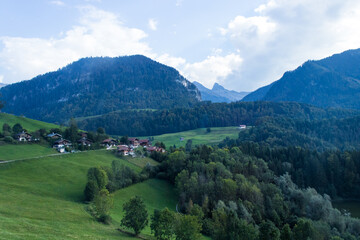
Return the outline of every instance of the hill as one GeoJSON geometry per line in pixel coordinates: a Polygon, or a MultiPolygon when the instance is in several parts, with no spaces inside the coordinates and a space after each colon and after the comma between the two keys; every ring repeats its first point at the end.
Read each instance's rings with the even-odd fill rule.
{"type": "Polygon", "coordinates": [[[0,84],[0,88],[4,87],[8,84],[1,83],[0,84]]]}
{"type": "Polygon", "coordinates": [[[255,125],[259,118],[267,116],[282,116],[294,119],[319,119],[335,117],[334,118],[358,115],[360,111],[352,110],[330,109],[325,110],[305,104],[295,103],[253,102],[215,103],[205,102],[192,108],[180,108],[154,111],[148,110],[142,110],[136,111],[130,110],[114,112],[90,118],[82,119],[78,121],[78,126],[82,129],[90,131],[95,131],[100,127],[104,127],[107,133],[112,135],[145,136],[151,136],[169,133],[173,133],[196,129],[198,128],[238,126],[242,124],[249,125],[255,125]]]}
{"type": "Polygon", "coordinates": [[[241,100],[242,98],[248,94],[248,92],[237,92],[232,90],[228,90],[224,88],[224,87],[217,83],[215,83],[212,89],[209,89],[205,87],[201,84],[195,81],[193,83],[199,90],[201,94],[203,102],[204,101],[210,101],[215,103],[218,102],[227,102],[227,103],[241,100]]]}
{"type": "Polygon", "coordinates": [[[21,124],[23,128],[30,132],[32,132],[38,130],[42,128],[49,130],[53,128],[59,128],[59,126],[54,124],[44,122],[27,118],[26,117],[11,115],[13,114],[0,113],[0,132],[2,131],[2,127],[4,123],[8,123],[11,127],[17,123],[21,124]]]}
{"type": "MultiPolygon", "coordinates": [[[[81,153],[50,157],[6,164],[0,164],[1,186],[0,193],[0,239],[120,239],[136,239],[123,234],[116,230],[119,226],[119,218],[122,214],[122,204],[135,194],[142,196],[149,211],[166,207],[174,211],[176,203],[176,195],[172,185],[162,180],[149,180],[118,191],[115,195],[114,204],[112,215],[115,221],[112,225],[105,225],[97,222],[85,210],[86,205],[82,203],[87,171],[90,167],[99,166],[109,166],[116,157],[107,151],[93,151],[81,153]]],[[[123,160],[123,163],[137,171],[141,171],[139,167],[123,160]]],[[[150,234],[150,229],[146,228],[145,235],[150,234]]]]}
{"type": "Polygon", "coordinates": [[[358,100],[360,96],[360,49],[355,50],[351,50],[317,61],[308,61],[293,71],[285,73],[281,79],[246,96],[242,101],[252,101],[259,100],[280,102],[278,101],[290,101],[306,103],[321,107],[334,107],[360,109],[360,103],[358,100]]]}
{"type": "Polygon", "coordinates": [[[123,109],[161,109],[175,107],[188,107],[193,105],[201,99],[200,94],[194,85],[187,80],[175,69],[161,64],[141,55],[112,58],[107,57],[85,58],[71,64],[57,71],[38,76],[30,80],[17,83],[1,88],[0,92],[6,104],[3,110],[8,113],[21,114],[31,118],[51,122],[63,123],[72,117],[83,117],[102,114],[123,109]]]}

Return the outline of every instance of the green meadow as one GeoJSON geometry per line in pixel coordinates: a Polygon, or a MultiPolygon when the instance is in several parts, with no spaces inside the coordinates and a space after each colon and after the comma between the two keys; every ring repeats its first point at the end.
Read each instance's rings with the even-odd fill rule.
{"type": "Polygon", "coordinates": [[[154,136],[154,142],[164,142],[167,148],[171,146],[181,147],[185,147],[187,141],[192,139],[192,145],[195,146],[195,145],[208,144],[210,145],[219,143],[227,137],[234,139],[238,137],[239,131],[240,131],[238,127],[213,127],[209,133],[208,133],[206,128],[202,128],[193,130],[186,131],[175,133],[166,134],[154,136]],[[182,141],[179,139],[183,138],[182,141]]]}
{"type": "Polygon", "coordinates": [[[10,160],[25,159],[48,155],[52,154],[56,154],[57,152],[56,150],[47,146],[43,146],[38,144],[32,144],[23,143],[19,144],[12,144],[0,145],[0,161],[6,160],[10,160]]]}
{"type": "Polygon", "coordinates": [[[39,129],[44,128],[48,130],[52,128],[59,128],[59,126],[54,124],[44,122],[31,119],[24,117],[12,115],[13,114],[0,113],[0,131],[2,131],[2,127],[4,123],[8,123],[11,127],[17,123],[21,124],[23,128],[30,132],[33,132],[39,129]]]}
{"type": "MultiPolygon", "coordinates": [[[[134,239],[117,231],[122,214],[122,204],[135,195],[142,195],[150,214],[156,208],[161,209],[165,207],[175,210],[176,202],[176,196],[172,185],[162,180],[152,179],[115,192],[114,206],[111,215],[114,219],[113,225],[106,225],[96,222],[85,210],[86,204],[83,203],[83,192],[86,181],[86,174],[88,169],[95,166],[110,165],[113,160],[118,159],[109,151],[90,151],[79,153],[48,157],[4,164],[0,164],[0,239],[134,239]]],[[[142,169],[131,161],[119,159],[126,165],[137,171],[142,169]]],[[[144,232],[145,236],[151,234],[148,227],[144,232]]]]}

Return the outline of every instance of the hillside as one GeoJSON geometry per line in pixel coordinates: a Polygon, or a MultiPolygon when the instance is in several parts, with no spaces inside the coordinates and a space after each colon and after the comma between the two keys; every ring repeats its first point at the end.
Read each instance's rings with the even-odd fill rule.
{"type": "MultiPolygon", "coordinates": [[[[106,225],[96,222],[85,210],[86,205],[82,203],[83,197],[83,192],[86,182],[86,173],[89,168],[100,165],[109,166],[116,157],[107,151],[92,151],[87,153],[70,154],[7,164],[0,164],[1,186],[0,193],[0,239],[120,239],[136,239],[123,234],[116,230],[119,225],[119,220],[122,215],[122,204],[136,194],[143,197],[148,210],[152,212],[155,208],[160,209],[167,207],[174,210],[176,203],[176,195],[172,186],[164,180],[149,180],[118,191],[115,195],[114,204],[115,208],[111,211],[115,222],[111,225],[106,225]]],[[[124,161],[122,163],[137,171],[141,171],[139,167],[124,161]]],[[[150,231],[149,226],[143,233],[149,235],[150,231]]]]}
{"type": "Polygon", "coordinates": [[[242,98],[248,94],[248,92],[237,92],[232,90],[228,90],[226,89],[222,86],[217,83],[214,84],[212,89],[209,89],[205,87],[201,84],[196,81],[192,83],[199,89],[203,101],[210,101],[215,103],[218,102],[227,102],[227,103],[241,100],[242,98]]]}
{"type": "Polygon", "coordinates": [[[1,83],[0,84],[0,88],[4,87],[8,84],[1,83]]]}
{"type": "Polygon", "coordinates": [[[290,101],[306,103],[321,107],[332,107],[360,109],[360,103],[358,100],[360,96],[360,49],[355,50],[351,50],[317,61],[308,61],[293,71],[285,73],[281,79],[265,87],[258,89],[244,98],[243,101],[254,101],[258,100],[279,102],[282,101],[290,101]]]}
{"type": "Polygon", "coordinates": [[[30,80],[17,83],[1,88],[0,92],[6,104],[3,111],[8,113],[21,114],[31,118],[50,122],[63,123],[73,117],[83,117],[102,114],[113,111],[125,109],[161,109],[175,107],[188,107],[193,105],[201,99],[200,94],[194,85],[181,76],[177,70],[159,63],[140,55],[112,58],[107,57],[85,58],[71,64],[57,71],[38,76],[30,80]]]}
{"type": "Polygon", "coordinates": [[[131,111],[130,110],[111,113],[80,120],[78,122],[78,126],[82,129],[90,131],[95,131],[100,127],[104,127],[107,133],[112,135],[145,136],[152,136],[167,133],[175,133],[199,128],[214,127],[222,127],[237,126],[241,124],[250,125],[255,125],[259,118],[267,116],[281,116],[288,117],[292,119],[321,119],[325,118],[353,116],[359,114],[359,111],[353,110],[331,109],[326,110],[305,104],[295,103],[254,102],[213,103],[206,102],[191,108],[180,108],[164,110],[152,111],[147,110],[131,111]]]}
{"type": "Polygon", "coordinates": [[[13,114],[0,113],[0,132],[2,131],[2,127],[4,123],[8,123],[11,127],[17,123],[21,124],[23,128],[30,132],[32,132],[38,130],[42,128],[49,130],[53,128],[59,128],[59,126],[54,124],[44,122],[31,119],[19,116],[11,115],[13,114]]]}

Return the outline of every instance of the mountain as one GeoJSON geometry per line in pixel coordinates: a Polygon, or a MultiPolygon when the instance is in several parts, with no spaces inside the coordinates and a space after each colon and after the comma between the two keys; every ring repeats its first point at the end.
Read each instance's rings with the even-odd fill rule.
{"type": "Polygon", "coordinates": [[[8,84],[1,83],[0,84],[0,88],[4,87],[8,84]]]}
{"type": "Polygon", "coordinates": [[[220,102],[227,102],[227,103],[241,100],[242,98],[248,94],[248,92],[237,92],[232,90],[228,90],[226,89],[222,86],[217,83],[215,83],[212,89],[209,89],[205,87],[200,83],[196,81],[192,83],[197,87],[201,94],[202,98],[203,101],[220,102]]]}
{"type": "Polygon", "coordinates": [[[128,109],[161,109],[177,107],[190,107],[200,101],[201,97],[196,87],[182,76],[175,69],[159,63],[140,55],[112,58],[106,57],[84,58],[57,71],[38,76],[30,80],[17,83],[1,88],[0,92],[6,104],[3,111],[44,121],[62,123],[73,117],[82,117],[107,113],[112,111],[128,109]]]}
{"type": "Polygon", "coordinates": [[[246,96],[242,101],[255,101],[259,100],[280,102],[278,101],[292,101],[311,104],[320,107],[334,107],[360,109],[360,79],[360,49],[355,50],[351,50],[317,61],[308,61],[294,71],[286,72],[281,79],[269,85],[255,91],[246,96]]]}

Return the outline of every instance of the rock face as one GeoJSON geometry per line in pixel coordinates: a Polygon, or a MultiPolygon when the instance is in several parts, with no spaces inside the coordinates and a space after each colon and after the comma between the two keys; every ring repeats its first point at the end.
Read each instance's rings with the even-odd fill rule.
{"type": "Polygon", "coordinates": [[[215,83],[212,89],[209,89],[205,87],[201,84],[197,82],[193,82],[199,90],[201,94],[202,98],[203,101],[220,102],[228,102],[226,103],[238,101],[248,94],[248,92],[238,92],[230,90],[225,89],[225,88],[217,83],[215,83]]]}
{"type": "Polygon", "coordinates": [[[108,58],[85,58],[71,64],[57,71],[38,76],[30,80],[17,83],[3,87],[0,91],[6,104],[3,110],[8,113],[21,114],[39,120],[62,123],[73,117],[82,117],[98,115],[118,110],[129,109],[161,109],[177,107],[190,107],[201,100],[201,96],[195,85],[187,80],[175,69],[159,63],[140,55],[126,57],[108,58]]]}
{"type": "Polygon", "coordinates": [[[293,71],[285,73],[281,79],[269,85],[255,91],[246,96],[242,101],[255,101],[259,100],[280,102],[278,101],[291,101],[311,104],[316,106],[325,107],[334,107],[360,109],[360,101],[358,100],[360,96],[360,49],[355,50],[351,50],[317,61],[308,61],[293,71]]]}

